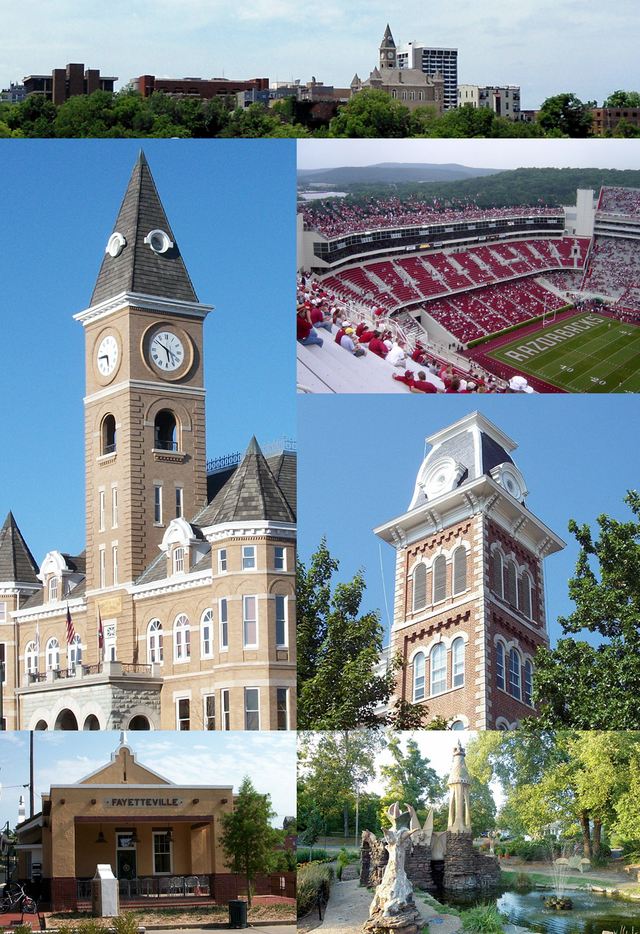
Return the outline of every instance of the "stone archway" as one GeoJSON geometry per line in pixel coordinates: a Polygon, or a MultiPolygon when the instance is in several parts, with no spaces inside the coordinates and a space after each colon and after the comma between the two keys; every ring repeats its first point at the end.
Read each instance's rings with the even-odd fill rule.
{"type": "Polygon", "coordinates": [[[85,719],[83,726],[83,731],[91,731],[100,730],[100,724],[98,719],[95,715],[91,714],[85,719]]]}
{"type": "Polygon", "coordinates": [[[127,729],[133,731],[143,731],[150,730],[151,728],[149,721],[147,717],[139,714],[133,717],[129,723],[127,729]]]}
{"type": "Polygon", "coordinates": [[[54,730],[78,730],[78,723],[75,715],[70,709],[63,709],[58,715],[55,723],[54,730]]]}

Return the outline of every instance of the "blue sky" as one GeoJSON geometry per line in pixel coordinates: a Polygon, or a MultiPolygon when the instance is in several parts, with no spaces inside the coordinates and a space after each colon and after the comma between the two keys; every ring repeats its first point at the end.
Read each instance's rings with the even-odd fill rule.
{"type": "MultiPolygon", "coordinates": [[[[245,775],[249,775],[257,792],[271,795],[271,803],[278,816],[272,823],[280,827],[285,816],[293,816],[296,812],[295,762],[296,754],[296,733],[186,732],[163,731],[144,734],[127,733],[127,741],[139,761],[175,784],[233,785],[236,794],[245,775]]],[[[116,731],[83,732],[81,750],[75,732],[34,732],[34,769],[35,813],[41,809],[41,793],[48,792],[52,783],[76,782],[108,762],[119,744],[120,733],[116,731]]],[[[0,733],[0,828],[8,821],[12,827],[18,822],[18,797],[24,794],[29,817],[29,791],[21,786],[29,782],[29,734],[25,731],[0,733]]]]}
{"type": "Polygon", "coordinates": [[[4,86],[29,74],[48,74],[69,62],[82,62],[124,82],[144,74],[169,77],[185,76],[311,80],[312,75],[327,84],[347,88],[355,72],[365,78],[378,61],[378,49],[388,21],[396,42],[411,41],[458,49],[460,83],[521,85],[523,108],[537,108],[547,95],[574,91],[582,100],[601,99],[617,88],[632,89],[637,81],[637,40],[640,9],[630,0],[495,0],[489,5],[479,0],[458,4],[435,3],[414,5],[395,0],[328,0],[312,8],[295,0],[246,0],[240,5],[221,0],[118,0],[105,4],[89,0],[26,0],[22,3],[5,4],[0,52],[0,80],[4,86]]]}
{"type": "Polygon", "coordinates": [[[566,530],[569,519],[595,526],[596,516],[605,513],[627,522],[632,514],[621,501],[627,490],[637,488],[640,440],[637,430],[640,402],[638,396],[531,395],[513,401],[510,396],[447,396],[426,402],[417,394],[383,396],[303,396],[299,403],[299,487],[300,513],[299,552],[306,563],[325,533],[331,554],[342,562],[337,580],[350,579],[360,566],[365,568],[366,591],[361,610],[381,609],[383,625],[387,624],[384,595],[385,587],[390,615],[393,611],[395,549],[373,535],[371,529],[407,511],[428,436],[478,409],[519,445],[512,455],[528,486],[527,507],[567,543],[565,550],[545,559],[548,624],[553,643],[560,633],[556,620],[574,609],[567,592],[567,581],[574,571],[579,546],[566,530]]]}
{"type": "MultiPolygon", "coordinates": [[[[0,175],[2,183],[2,223],[0,227],[1,337],[0,400],[5,448],[0,464],[0,523],[10,509],[39,564],[50,549],[76,554],[84,548],[84,329],[72,316],[88,307],[103,256],[140,147],[139,141],[28,141],[0,140],[0,175]]],[[[216,306],[205,322],[205,384],[207,388],[207,457],[246,449],[254,432],[260,444],[295,435],[294,359],[286,325],[295,265],[295,143],[286,141],[213,140],[207,141],[145,140],[144,149],[163,204],[200,301],[216,306]]],[[[32,22],[34,3],[28,3],[22,14],[32,22]]]]}

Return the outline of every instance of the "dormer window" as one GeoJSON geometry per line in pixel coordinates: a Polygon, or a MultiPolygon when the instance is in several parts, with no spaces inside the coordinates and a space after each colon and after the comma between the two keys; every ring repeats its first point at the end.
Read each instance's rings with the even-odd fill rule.
{"type": "Polygon", "coordinates": [[[56,601],[58,598],[58,578],[54,576],[50,578],[49,583],[49,601],[56,601]]]}
{"type": "Polygon", "coordinates": [[[173,554],[173,570],[174,574],[180,573],[184,573],[185,565],[185,549],[182,547],[175,547],[173,554]]]}

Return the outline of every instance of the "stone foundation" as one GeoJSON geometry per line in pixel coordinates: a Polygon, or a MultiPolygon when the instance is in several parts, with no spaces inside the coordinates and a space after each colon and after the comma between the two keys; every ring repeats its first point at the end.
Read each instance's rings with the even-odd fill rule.
{"type": "Polygon", "coordinates": [[[498,884],[501,872],[498,858],[479,854],[473,846],[473,839],[471,834],[455,834],[447,832],[444,879],[443,883],[445,890],[460,890],[492,887],[498,884]]]}

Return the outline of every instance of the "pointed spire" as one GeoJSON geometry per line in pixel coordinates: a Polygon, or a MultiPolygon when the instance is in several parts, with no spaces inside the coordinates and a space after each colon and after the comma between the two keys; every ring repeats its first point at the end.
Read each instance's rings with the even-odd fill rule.
{"type": "Polygon", "coordinates": [[[91,301],[92,306],[127,291],[182,301],[197,302],[198,300],[160,199],[142,148],[138,155],[109,243],[113,247],[105,254],[91,301]],[[148,236],[153,231],[162,231],[166,236],[164,250],[153,249],[148,236]]]}
{"type": "Polygon", "coordinates": [[[387,24],[381,45],[381,47],[391,47],[395,48],[395,44],[390,28],[389,24],[387,24]]]}
{"type": "Polygon", "coordinates": [[[39,569],[14,519],[12,512],[10,510],[0,532],[0,581],[7,582],[40,584],[38,577],[39,569]]]}
{"type": "Polygon", "coordinates": [[[254,435],[241,462],[229,480],[216,497],[194,520],[200,528],[229,521],[254,520],[258,519],[289,522],[295,522],[295,516],[268,464],[254,435]]]}

